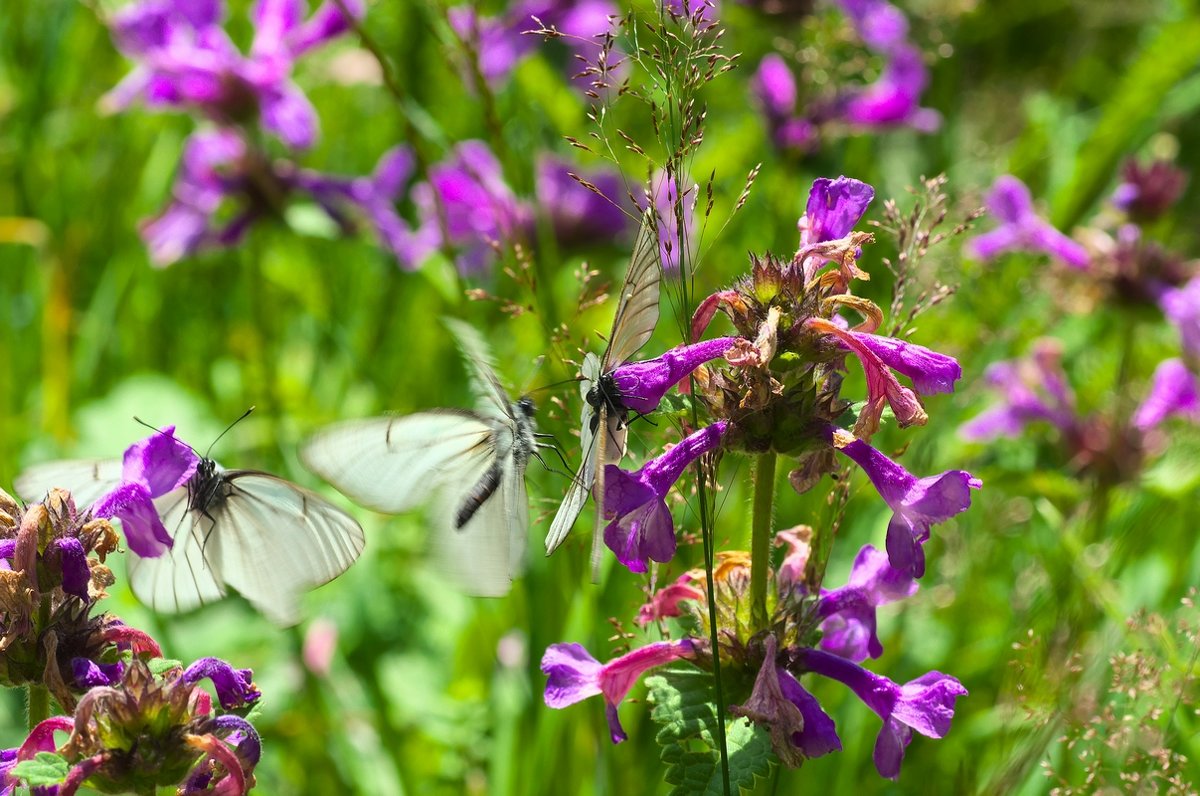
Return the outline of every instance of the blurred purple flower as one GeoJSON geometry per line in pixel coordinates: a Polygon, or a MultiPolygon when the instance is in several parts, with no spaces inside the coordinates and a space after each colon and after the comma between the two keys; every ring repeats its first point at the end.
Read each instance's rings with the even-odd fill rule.
{"type": "Polygon", "coordinates": [[[884,0],[837,0],[837,4],[847,16],[866,45],[875,50],[883,52],[891,52],[897,49],[903,49],[908,32],[908,22],[903,13],[896,7],[884,0]]]}
{"type": "Polygon", "coordinates": [[[874,189],[868,183],[840,175],[837,179],[819,178],[813,181],[804,215],[798,222],[801,246],[836,240],[846,237],[861,219],[875,194],[874,189]]]}
{"type": "Polygon", "coordinates": [[[649,461],[638,471],[629,473],[612,464],[605,466],[605,488],[603,500],[603,517],[609,521],[604,533],[604,542],[631,572],[640,573],[648,571],[648,560],[666,563],[675,555],[676,543],[671,513],[665,502],[666,495],[687,466],[700,456],[717,447],[728,425],[726,421],[718,421],[687,437],[662,455],[649,461]]]}
{"type": "Polygon", "coordinates": [[[892,567],[886,554],[868,544],[861,549],[854,562],[847,586],[822,592],[816,611],[822,620],[820,648],[855,662],[879,657],[884,651],[876,633],[876,608],[916,594],[918,585],[911,576],[892,567]]]}
{"type": "MultiPolygon", "coordinates": [[[[292,149],[307,149],[316,139],[318,121],[313,107],[290,78],[293,65],[301,55],[348,30],[349,24],[336,2],[325,2],[309,19],[303,20],[305,0],[258,0],[250,11],[255,33],[249,57],[239,52],[221,26],[226,8],[220,0],[140,0],[116,13],[112,19],[113,36],[120,51],[140,64],[105,97],[104,104],[112,110],[123,110],[139,97],[150,107],[193,109],[222,125],[258,122],[292,149]]],[[[364,14],[363,0],[349,0],[344,4],[356,19],[364,14]]]]}
{"type": "Polygon", "coordinates": [[[418,233],[425,240],[433,240],[437,246],[447,244],[460,250],[457,262],[461,274],[476,274],[484,271],[493,260],[495,247],[511,242],[526,235],[531,219],[530,209],[518,200],[504,180],[500,164],[484,142],[472,140],[459,143],[447,160],[430,168],[427,181],[412,188],[411,195],[419,210],[423,231],[418,233]],[[442,227],[445,222],[445,239],[442,227]]]}
{"type": "Polygon", "coordinates": [[[941,115],[931,109],[919,107],[920,98],[928,84],[928,74],[920,51],[908,45],[897,45],[888,54],[889,59],[876,82],[848,93],[843,100],[842,117],[850,123],[869,128],[904,125],[926,133],[935,131],[941,124],[941,115]]]}
{"type": "Polygon", "coordinates": [[[821,708],[817,700],[803,688],[790,673],[778,667],[776,659],[777,643],[774,634],[767,634],[764,644],[764,657],[749,699],[741,705],[730,706],[730,712],[767,726],[770,732],[772,747],[782,762],[790,767],[797,767],[806,759],[819,757],[842,748],[833,721],[821,708]]]}
{"type": "Polygon", "coordinates": [[[1132,421],[1134,426],[1143,431],[1153,428],[1172,415],[1184,416],[1195,422],[1200,422],[1200,396],[1196,377],[1180,359],[1168,359],[1159,364],[1153,376],[1149,393],[1135,413],[1132,421]]]}
{"type": "Polygon", "coordinates": [[[92,510],[96,517],[120,519],[131,552],[144,558],[157,557],[172,547],[172,539],[158,516],[153,500],[187,484],[196,471],[200,458],[190,447],[175,438],[173,424],[131,446],[125,451],[121,485],[96,501],[92,510]]]}
{"type": "Polygon", "coordinates": [[[751,81],[751,86],[763,109],[772,138],[776,146],[783,150],[808,151],[817,144],[818,128],[811,120],[796,115],[797,101],[797,88],[795,79],[785,60],[776,53],[765,55],[751,81]]]}
{"type": "MultiPolygon", "coordinates": [[[[547,28],[553,28],[561,34],[559,38],[572,52],[572,78],[579,70],[580,58],[594,64],[601,50],[603,38],[613,27],[610,17],[620,16],[620,7],[610,0],[519,0],[505,14],[495,17],[479,17],[473,7],[464,5],[449,9],[449,20],[456,34],[469,45],[478,61],[479,70],[486,81],[494,83],[503,80],[539,43],[538,37],[525,32],[539,29],[536,18],[547,28]]],[[[587,90],[594,78],[578,78],[577,83],[587,90]]],[[[615,53],[614,62],[620,60],[620,55],[615,53]]]]}
{"type": "Polygon", "coordinates": [[[1032,355],[1023,360],[995,362],[984,372],[984,381],[993,389],[1002,394],[1001,402],[959,427],[959,434],[967,440],[978,441],[1001,436],[1016,437],[1030,422],[1047,421],[1066,434],[1076,434],[1078,422],[1074,399],[1060,364],[1061,350],[1053,340],[1042,340],[1035,343],[1032,355]]]}
{"type": "Polygon", "coordinates": [[[621,197],[624,190],[620,175],[612,171],[580,172],[569,162],[547,155],[539,156],[536,168],[536,194],[538,205],[550,220],[557,240],[565,244],[587,241],[610,241],[620,236],[628,226],[628,219],[621,207],[621,197]],[[572,177],[572,172],[594,187],[598,192],[591,190],[572,177]]]}
{"type": "Polygon", "coordinates": [[[1140,222],[1152,221],[1164,215],[1180,199],[1188,180],[1187,173],[1176,167],[1170,160],[1154,160],[1144,166],[1131,158],[1122,167],[1122,181],[1113,192],[1112,201],[1115,206],[1129,215],[1131,219],[1140,222]]]}
{"type": "Polygon", "coordinates": [[[942,738],[949,731],[957,698],[968,693],[957,678],[935,671],[902,685],[868,671],[839,656],[813,649],[801,649],[794,661],[805,669],[841,682],[848,687],[873,711],[883,719],[883,726],[878,737],[873,756],[876,767],[881,776],[891,779],[898,777],[905,750],[911,740],[913,730],[931,738],[942,738]]]}
{"type": "Polygon", "coordinates": [[[678,346],[653,359],[625,364],[616,368],[611,375],[619,391],[622,404],[627,408],[639,414],[649,414],[655,410],[665,394],[700,365],[727,353],[738,338],[723,337],[688,345],[678,346]]]}
{"type": "Polygon", "coordinates": [[[694,229],[694,212],[699,188],[694,184],[680,196],[675,178],[660,169],[651,180],[650,197],[640,197],[639,204],[644,211],[652,204],[654,208],[660,247],[660,258],[662,266],[666,272],[678,272],[682,260],[690,262],[690,254],[694,229]],[[680,245],[688,248],[688,258],[681,258],[680,245]],[[683,220],[683,235],[679,233],[679,217],[683,220]]]}
{"type": "Polygon", "coordinates": [[[648,670],[693,655],[694,649],[691,640],[657,642],[634,650],[605,664],[600,664],[582,645],[575,643],[558,643],[548,647],[542,659],[540,669],[549,677],[544,692],[545,705],[552,708],[563,708],[595,695],[603,695],[611,739],[614,744],[624,741],[627,737],[619,721],[617,707],[640,677],[648,670]]]}
{"type": "Polygon", "coordinates": [[[997,217],[1001,225],[997,229],[977,236],[967,244],[968,253],[983,260],[990,260],[1003,253],[1013,251],[1041,253],[1057,259],[1077,269],[1088,269],[1091,258],[1084,247],[1056,229],[1036,214],[1028,188],[1018,179],[1010,175],[1002,175],[994,183],[986,198],[987,209],[997,217]]]}
{"type": "Polygon", "coordinates": [[[867,475],[883,499],[894,512],[887,531],[886,546],[890,565],[901,573],[916,578],[923,577],[925,570],[924,543],[929,539],[931,526],[949,519],[967,509],[971,502],[970,490],[982,488],[982,481],[963,470],[951,470],[931,477],[919,478],[865,442],[851,438],[844,432],[830,429],[830,437],[837,450],[857,463],[867,475]]]}
{"type": "Polygon", "coordinates": [[[1181,287],[1165,289],[1160,296],[1159,302],[1167,319],[1179,329],[1182,346],[1186,353],[1194,357],[1200,357],[1200,277],[1195,277],[1181,287]]]}

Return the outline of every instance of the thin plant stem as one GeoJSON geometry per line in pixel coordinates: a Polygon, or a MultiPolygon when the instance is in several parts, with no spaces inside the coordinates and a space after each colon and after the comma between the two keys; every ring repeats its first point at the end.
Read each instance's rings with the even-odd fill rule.
{"type": "MultiPolygon", "coordinates": [[[[48,689],[43,685],[30,684],[27,690],[27,726],[30,731],[50,716],[50,699],[48,689]]],[[[43,632],[50,622],[50,596],[47,592],[41,596],[38,612],[38,632],[43,632]]]]}
{"type": "Polygon", "coordinates": [[[751,572],[750,589],[752,626],[755,632],[766,629],[768,621],[766,606],[767,584],[767,575],[770,565],[770,550],[773,519],[774,487],[777,456],[773,451],[758,455],[755,465],[753,491],[751,542],[751,572]]]}
{"type": "Polygon", "coordinates": [[[710,641],[712,652],[714,682],[715,712],[717,719],[717,736],[720,749],[721,770],[724,796],[732,795],[727,748],[724,710],[725,704],[721,672],[719,638],[715,600],[714,572],[715,562],[715,536],[709,513],[705,468],[702,457],[696,461],[698,502],[704,550],[710,641]]]}

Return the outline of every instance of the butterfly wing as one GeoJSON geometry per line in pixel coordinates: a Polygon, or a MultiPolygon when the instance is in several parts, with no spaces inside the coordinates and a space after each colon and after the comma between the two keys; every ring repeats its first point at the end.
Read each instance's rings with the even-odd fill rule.
{"type": "Polygon", "coordinates": [[[478,400],[476,408],[481,415],[498,420],[508,424],[515,422],[511,408],[511,399],[494,372],[495,363],[483,338],[475,328],[459,320],[445,317],[443,321],[454,336],[467,364],[472,389],[478,400]]]}
{"type": "Polygon", "coordinates": [[[28,502],[41,501],[50,489],[58,487],[69,490],[78,509],[83,512],[98,499],[121,484],[123,464],[120,459],[102,460],[63,460],[36,465],[26,470],[15,479],[14,487],[19,497],[28,502]]]}
{"type": "Polygon", "coordinates": [[[562,502],[553,519],[545,540],[546,555],[552,554],[566,538],[582,510],[591,491],[595,475],[594,440],[591,421],[597,410],[586,401],[588,394],[600,377],[600,361],[594,354],[588,351],[581,365],[581,397],[582,403],[580,440],[582,456],[581,463],[562,502]]]}
{"type": "Polygon", "coordinates": [[[662,275],[657,232],[651,215],[647,212],[637,238],[621,291],[607,348],[601,360],[601,372],[608,373],[618,366],[630,360],[651,337],[658,321],[662,275]]]}
{"type": "Polygon", "coordinates": [[[445,409],[429,411],[401,417],[384,417],[338,423],[319,432],[302,447],[300,457],[303,464],[359,505],[384,513],[400,513],[414,509],[428,500],[442,481],[448,478],[459,483],[462,469],[480,455],[487,457],[494,448],[493,427],[485,418],[472,412],[445,409]]]}
{"type": "Polygon", "coordinates": [[[214,538],[216,514],[189,510],[189,495],[186,487],[181,487],[155,500],[155,507],[173,541],[173,546],[159,557],[144,558],[131,553],[126,556],[128,576],[133,593],[142,603],[161,613],[181,613],[224,598],[227,590],[206,556],[209,542],[214,538]]]}
{"type": "Polygon", "coordinates": [[[207,509],[213,526],[201,549],[219,581],[233,588],[270,619],[280,625],[294,625],[299,619],[299,603],[303,593],[326,583],[343,573],[360,555],[366,542],[362,528],[353,517],[309,490],[268,473],[243,470],[225,473],[226,497],[207,509]]]}

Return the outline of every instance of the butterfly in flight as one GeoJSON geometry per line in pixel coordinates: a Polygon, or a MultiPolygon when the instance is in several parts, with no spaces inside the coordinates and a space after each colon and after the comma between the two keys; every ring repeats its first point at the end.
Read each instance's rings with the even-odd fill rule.
{"type": "Polygon", "coordinates": [[[480,596],[502,596],[510,590],[512,579],[523,567],[528,531],[528,504],[524,476],[530,458],[539,458],[533,401],[526,397],[513,401],[498,380],[486,345],[476,330],[461,321],[445,319],[467,361],[473,391],[479,400],[476,410],[442,408],[407,415],[340,422],[320,431],[300,450],[303,464],[359,505],[382,513],[397,514],[428,504],[434,565],[465,591],[480,596]]]}
{"type": "Polygon", "coordinates": [[[599,358],[590,352],[585,355],[580,371],[581,395],[583,402],[580,430],[582,461],[569,490],[555,515],[545,540],[546,554],[550,555],[560,546],[574,525],[590,494],[597,505],[597,519],[591,554],[593,577],[597,576],[603,537],[599,530],[604,488],[603,479],[604,465],[618,463],[625,453],[627,434],[626,424],[628,413],[612,372],[630,360],[651,337],[658,321],[662,274],[658,236],[651,212],[646,212],[621,290],[611,332],[604,352],[599,358]]]}
{"type": "MultiPolygon", "coordinates": [[[[153,508],[173,543],[160,555],[146,558],[130,551],[126,568],[134,596],[152,609],[166,613],[184,612],[225,597],[232,587],[270,620],[284,627],[299,622],[302,594],[336,578],[358,558],[365,544],[363,529],[353,517],[313,492],[274,475],[256,470],[224,470],[213,459],[195,453],[168,428],[155,433],[196,457],[194,473],[183,484],[153,499],[153,508]]],[[[53,487],[68,488],[79,507],[99,507],[102,498],[122,486],[124,465],[121,460],[68,460],[35,465],[16,479],[15,489],[24,500],[39,500],[53,487]]]]}

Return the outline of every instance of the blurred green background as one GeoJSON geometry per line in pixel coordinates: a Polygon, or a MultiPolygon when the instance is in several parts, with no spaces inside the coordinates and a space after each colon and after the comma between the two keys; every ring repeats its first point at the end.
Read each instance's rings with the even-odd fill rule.
{"type": "MultiPolygon", "coordinates": [[[[332,420],[471,403],[461,365],[438,318],[461,316],[485,329],[513,394],[570,378],[573,369],[547,353],[548,330],[560,322],[593,347],[611,319],[611,303],[577,314],[578,270],[584,262],[611,278],[622,272],[630,241],[590,249],[541,252],[538,312],[510,319],[492,302],[466,300],[440,255],[415,274],[403,272],[369,238],[331,239],[304,224],[258,226],[243,246],[154,269],[136,227],[165,203],[191,118],[136,110],[109,117],[96,103],[128,70],[93,6],[67,0],[9,1],[0,12],[0,481],[6,489],[23,466],[63,456],[115,456],[145,433],[131,418],[179,426],[179,435],[201,449],[251,404],[259,408],[212,452],[225,465],[274,471],[344,501],[297,466],[297,443],[332,420]]],[[[845,749],[764,783],[758,792],[894,793],[1047,792],[1042,761],[1080,781],[1079,748],[1058,742],[1069,726],[1100,714],[1111,675],[1105,663],[1117,651],[1145,650],[1163,666],[1189,671],[1191,651],[1172,620],[1144,635],[1125,623],[1141,609],[1171,618],[1199,577],[1200,435],[1173,425],[1171,446],[1139,483],[1114,489],[1099,536],[1082,530],[1097,498],[1066,466],[1050,435],[968,446],[954,430],[992,400],[976,381],[988,363],[1026,353],[1031,340],[1050,333],[1063,340],[1067,370],[1085,409],[1112,403],[1123,341],[1133,336],[1127,385],[1139,396],[1156,362],[1177,353],[1177,335],[1162,320],[1098,303],[1071,313],[1088,288],[1051,278],[1044,259],[1014,255],[987,266],[960,258],[958,238],[932,251],[922,275],[961,286],[956,298],[922,316],[912,340],[960,358],[966,373],[956,396],[930,399],[928,428],[880,434],[883,451],[910,445],[902,462],[918,475],[961,466],[985,480],[970,511],[934,530],[929,571],[916,598],[880,611],[885,656],[869,666],[901,683],[934,668],[956,675],[968,689],[947,739],[914,739],[897,784],[878,778],[870,759],[879,720],[838,686],[814,689],[836,722],[845,749]]],[[[344,576],[309,596],[300,628],[277,630],[235,598],[184,617],[152,616],[118,583],[107,608],[154,635],[172,658],[218,655],[253,671],[264,694],[264,758],[256,773],[262,794],[666,793],[647,705],[621,708],[630,741],[611,747],[597,700],[560,712],[543,707],[538,659],[549,643],[578,640],[603,660],[614,646],[612,616],[628,631],[644,594],[641,580],[613,569],[596,588],[588,574],[590,508],[563,551],[545,560],[540,539],[567,483],[535,464],[529,470],[533,522],[529,570],[504,600],[472,599],[449,591],[423,564],[421,516],[390,518],[355,510],[367,530],[367,552],[344,576]],[[329,674],[306,669],[299,652],[313,626],[337,629],[329,674]]],[[[755,163],[763,166],[746,206],[719,237],[711,223],[695,278],[698,297],[725,286],[746,268],[748,251],[791,254],[811,179],[846,174],[874,184],[878,198],[867,218],[878,219],[884,197],[912,206],[905,188],[942,171],[948,174],[954,221],[976,207],[995,175],[1011,172],[1025,179],[1057,225],[1068,231],[1100,208],[1128,154],[1170,151],[1194,175],[1200,162],[1200,18],[1192,2],[907,0],[915,40],[936,57],[925,102],[945,117],[939,132],[848,135],[804,160],[778,155],[747,98],[746,83],[762,54],[811,34],[811,23],[780,23],[727,0],[721,7],[727,53],[743,53],[741,67],[707,87],[708,130],[692,173],[698,180],[715,171],[716,219],[723,220],[755,163]]],[[[513,190],[529,198],[536,152],[581,156],[561,141],[587,132],[586,107],[561,77],[561,52],[528,59],[496,93],[498,132],[454,66],[443,8],[431,2],[373,2],[365,21],[420,113],[423,151],[437,161],[454,141],[483,137],[500,153],[513,190]]],[[[300,63],[298,78],[322,117],[322,138],[302,163],[324,171],[361,175],[405,135],[404,115],[377,80],[352,77],[365,56],[350,36],[300,63]]],[[[828,583],[841,583],[860,544],[880,544],[889,512],[858,474],[828,583]]],[[[1154,718],[1178,753],[1200,759],[1193,683],[1160,688],[1165,713],[1154,718]]],[[[748,544],[747,465],[730,458],[716,528],[728,547],[748,544]]],[[[574,383],[535,392],[541,427],[566,442],[577,407],[574,383]]],[[[1153,231],[1178,252],[1194,252],[1198,195],[1194,180],[1176,212],[1153,231]]],[[[828,521],[825,489],[780,498],[777,526],[828,521]]],[[[890,280],[880,258],[895,253],[884,235],[862,260],[873,279],[864,292],[886,307],[890,280]]],[[[0,721],[0,747],[23,738],[22,695],[9,692],[0,721]]],[[[534,300],[499,269],[469,284],[526,303],[534,300]]],[[[667,306],[648,357],[681,341],[667,306]]],[[[235,37],[249,38],[243,3],[230,14],[235,37]]],[[[649,126],[630,110],[630,130],[649,126]]],[[[630,158],[633,180],[646,168],[630,158]]]]}

